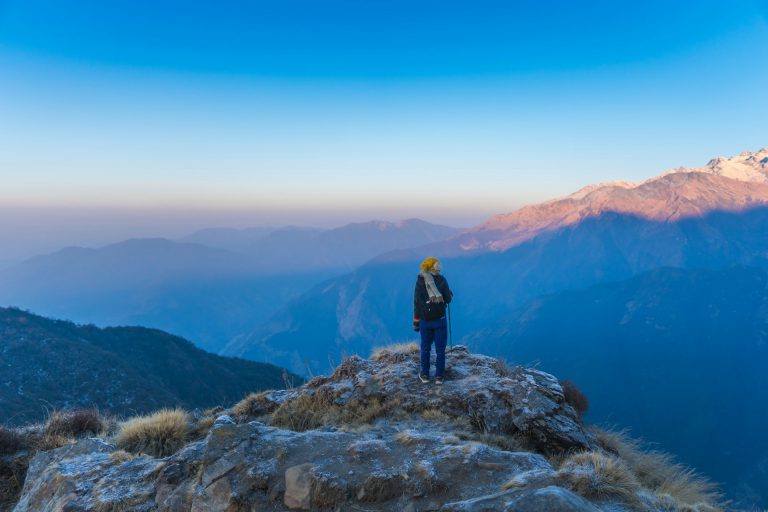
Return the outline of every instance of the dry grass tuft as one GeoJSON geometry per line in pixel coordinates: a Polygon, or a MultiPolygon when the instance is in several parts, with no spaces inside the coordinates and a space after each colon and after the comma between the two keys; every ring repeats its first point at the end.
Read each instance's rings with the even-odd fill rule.
{"type": "Polygon", "coordinates": [[[96,409],[80,409],[82,410],[62,411],[55,411],[49,416],[45,426],[45,435],[53,437],[57,436],[77,438],[88,434],[95,435],[99,433],[105,428],[106,424],[102,417],[96,409]]]}
{"type": "Polygon", "coordinates": [[[181,409],[163,409],[150,415],[133,418],[122,424],[115,440],[117,447],[132,453],[142,453],[156,457],[166,457],[178,451],[186,442],[189,430],[189,415],[181,409]]]}
{"type": "Polygon", "coordinates": [[[446,424],[454,424],[454,418],[445,413],[439,409],[435,408],[426,409],[421,412],[423,419],[429,422],[439,423],[446,424]]]}
{"type": "Polygon", "coordinates": [[[400,343],[374,349],[371,355],[370,359],[378,362],[389,363],[391,364],[405,361],[413,357],[414,355],[419,353],[420,348],[418,344],[414,342],[409,343],[400,343]]]}
{"type": "Polygon", "coordinates": [[[296,431],[304,431],[314,429],[326,424],[327,416],[334,405],[335,395],[327,388],[321,388],[311,395],[302,395],[293,400],[286,401],[277,408],[272,415],[271,421],[272,425],[296,431]]]}
{"type": "Polygon", "coordinates": [[[6,457],[0,457],[0,510],[11,510],[18,500],[21,492],[28,467],[32,454],[14,457],[10,456],[6,457]]]}
{"type": "Polygon", "coordinates": [[[277,408],[273,414],[271,420],[272,425],[297,431],[305,431],[328,425],[344,427],[358,426],[368,424],[379,418],[386,416],[397,410],[400,404],[399,400],[395,399],[388,400],[381,397],[374,396],[359,400],[354,400],[341,405],[336,403],[337,396],[332,389],[327,387],[317,389],[312,395],[302,395],[293,400],[286,401],[277,408]]]}
{"type": "Polygon", "coordinates": [[[111,453],[109,457],[111,461],[115,462],[116,464],[120,464],[137,458],[137,455],[128,452],[124,450],[118,450],[111,453]]]}
{"type": "Polygon", "coordinates": [[[74,438],[67,436],[55,434],[47,434],[43,433],[42,435],[36,436],[33,439],[35,451],[46,451],[56,449],[75,442],[74,438]]]}
{"type": "Polygon", "coordinates": [[[74,411],[57,411],[51,414],[45,424],[21,431],[0,427],[0,510],[11,510],[19,498],[30,462],[33,456],[39,452],[58,448],[74,442],[76,438],[88,434],[98,434],[104,430],[106,423],[96,410],[78,410],[74,411]]]}
{"type": "Polygon", "coordinates": [[[426,421],[449,426],[454,432],[472,432],[473,428],[470,418],[467,416],[461,416],[457,417],[451,416],[436,408],[429,408],[431,409],[426,409],[421,412],[422,418],[426,421]]]}
{"type": "Polygon", "coordinates": [[[627,465],[617,457],[594,451],[584,451],[572,455],[565,459],[559,470],[558,478],[577,494],[592,499],[605,499],[616,498],[635,507],[638,503],[638,492],[641,488],[640,483],[627,465]]]}
{"type": "Polygon", "coordinates": [[[324,376],[317,376],[306,382],[305,386],[308,388],[317,388],[331,381],[330,377],[324,376]]]}
{"type": "Polygon", "coordinates": [[[507,361],[499,357],[493,364],[494,369],[499,377],[508,377],[513,376],[514,372],[511,366],[507,362],[507,361]]]}
{"type": "Polygon", "coordinates": [[[409,446],[425,442],[425,438],[421,436],[416,432],[410,429],[408,430],[401,431],[395,434],[394,438],[402,444],[409,446]]]}
{"type": "Polygon", "coordinates": [[[221,405],[217,406],[211,407],[202,411],[202,416],[204,417],[208,417],[210,416],[215,418],[224,413],[225,409],[221,405]]]}
{"type": "Polygon", "coordinates": [[[589,410],[589,402],[587,396],[570,380],[564,380],[560,382],[560,384],[563,390],[565,401],[572,406],[580,417],[584,415],[589,410]]]}
{"type": "Polygon", "coordinates": [[[332,372],[330,379],[334,381],[356,377],[360,370],[361,365],[363,361],[360,357],[353,355],[354,356],[345,357],[340,365],[332,372]]]}
{"type": "Polygon", "coordinates": [[[594,434],[602,447],[625,461],[643,486],[651,490],[660,497],[670,497],[678,508],[695,507],[702,510],[720,510],[722,498],[715,485],[691,469],[677,462],[668,454],[653,450],[643,450],[641,442],[630,438],[624,431],[609,431],[596,427],[590,427],[590,431],[594,434]]]}
{"type": "Polygon", "coordinates": [[[274,412],[278,405],[270,399],[269,401],[267,392],[262,392],[260,393],[252,393],[235,405],[232,410],[233,414],[237,416],[253,418],[262,416],[274,412]]]}
{"type": "Polygon", "coordinates": [[[17,431],[16,430],[0,427],[0,455],[13,454],[26,447],[26,438],[17,431]]]}
{"type": "Polygon", "coordinates": [[[395,409],[399,407],[399,399],[394,399],[386,400],[380,397],[372,397],[362,400],[356,400],[348,403],[341,407],[335,406],[328,416],[331,421],[327,421],[326,424],[346,424],[355,425],[368,424],[379,418],[386,416],[395,409]]]}
{"type": "Polygon", "coordinates": [[[190,430],[189,435],[190,440],[199,440],[205,438],[215,422],[216,416],[206,416],[196,421],[190,430]]]}

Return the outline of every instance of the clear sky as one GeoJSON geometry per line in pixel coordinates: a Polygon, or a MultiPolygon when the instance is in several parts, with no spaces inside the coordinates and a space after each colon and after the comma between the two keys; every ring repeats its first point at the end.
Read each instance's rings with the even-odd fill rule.
{"type": "Polygon", "coordinates": [[[545,1],[294,0],[205,2],[156,0],[127,2],[91,1],[0,0],[0,245],[9,260],[13,240],[38,240],[38,244],[87,243],[133,234],[170,235],[205,226],[291,223],[326,225],[377,217],[396,219],[413,216],[467,226],[491,214],[573,191],[588,183],[617,179],[641,180],[678,165],[702,166],[709,158],[768,147],[768,1],[545,1]],[[65,234],[91,221],[91,239],[65,234]],[[46,225],[58,234],[44,239],[46,225]]]}

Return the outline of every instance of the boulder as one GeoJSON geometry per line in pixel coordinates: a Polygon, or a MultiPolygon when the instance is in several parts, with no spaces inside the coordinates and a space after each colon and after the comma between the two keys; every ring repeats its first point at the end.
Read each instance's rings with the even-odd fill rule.
{"type": "Polygon", "coordinates": [[[311,492],[312,482],[311,471],[314,465],[310,463],[305,463],[288,468],[285,472],[285,484],[284,503],[290,509],[309,510],[311,503],[311,492]]]}

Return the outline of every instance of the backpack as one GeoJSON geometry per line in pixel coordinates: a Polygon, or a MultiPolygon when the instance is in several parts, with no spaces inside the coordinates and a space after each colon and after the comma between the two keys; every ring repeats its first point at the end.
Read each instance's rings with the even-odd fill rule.
{"type": "Polygon", "coordinates": [[[436,320],[441,318],[446,315],[446,305],[445,301],[441,302],[433,302],[427,301],[424,307],[424,320],[436,320]]]}

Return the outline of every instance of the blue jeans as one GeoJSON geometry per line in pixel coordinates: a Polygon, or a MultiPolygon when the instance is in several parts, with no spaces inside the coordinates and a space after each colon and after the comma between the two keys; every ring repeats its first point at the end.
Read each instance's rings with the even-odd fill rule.
{"type": "Polygon", "coordinates": [[[436,377],[443,377],[445,370],[445,353],[447,342],[447,325],[446,318],[444,317],[437,320],[420,320],[420,327],[421,343],[420,358],[421,374],[429,376],[430,372],[430,363],[431,347],[434,340],[436,355],[436,377]]]}

